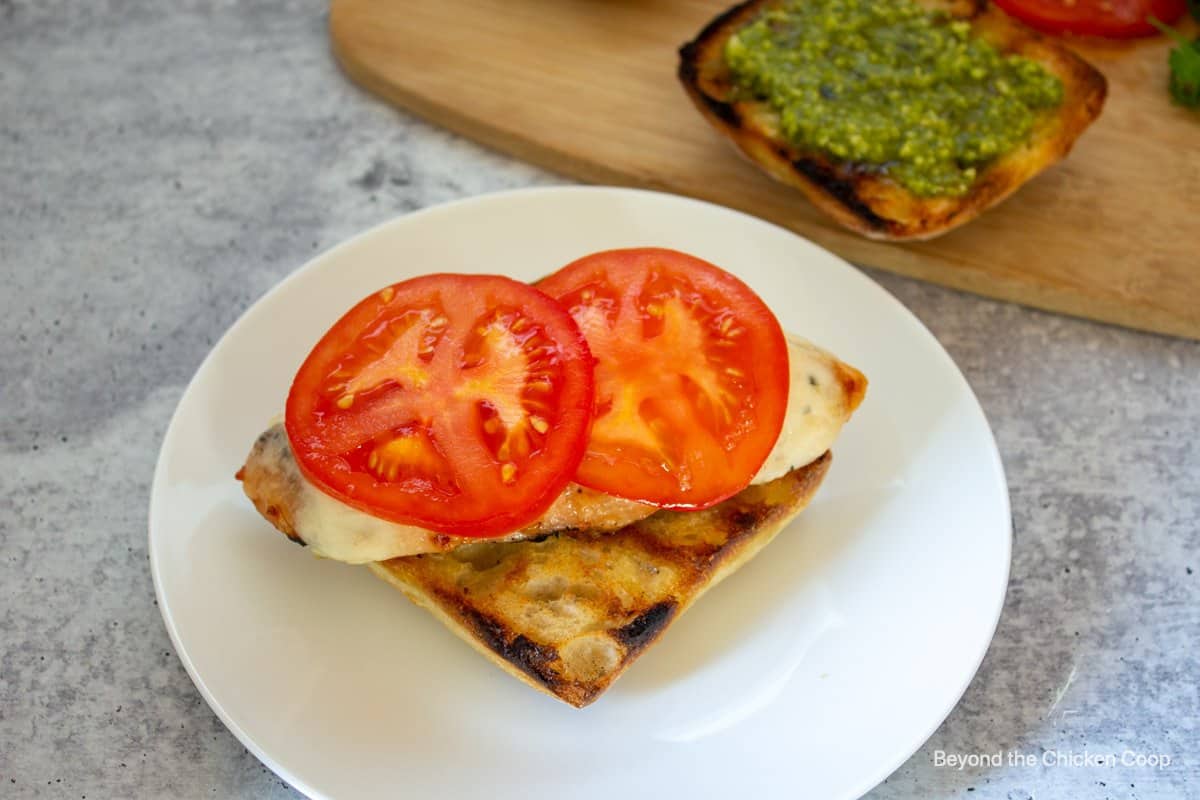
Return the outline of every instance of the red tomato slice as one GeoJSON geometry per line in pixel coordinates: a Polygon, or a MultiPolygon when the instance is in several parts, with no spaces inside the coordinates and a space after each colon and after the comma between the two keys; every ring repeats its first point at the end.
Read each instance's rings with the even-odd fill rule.
{"type": "Polygon", "coordinates": [[[1186,10],[1186,0],[995,0],[996,4],[1008,13],[1034,27],[1053,33],[1071,33],[1112,38],[1129,38],[1158,34],[1157,30],[1145,20],[1152,15],[1167,23],[1175,22],[1186,10]]]}
{"type": "Polygon", "coordinates": [[[566,306],[585,334],[596,360],[596,408],[591,435],[576,481],[612,495],[672,508],[704,509],[738,492],[750,482],[774,446],[784,421],[790,382],[786,342],[778,321],[759,297],[739,279],[705,261],[672,250],[648,248],[601,252],[575,261],[536,285],[566,306]]]}
{"type": "Polygon", "coordinates": [[[586,441],[593,401],[592,361],[585,339],[567,312],[539,290],[503,277],[439,274],[398,283],[360,301],[323,336],[299,370],[288,396],[285,427],[303,474],[324,491],[372,515],[453,535],[481,537],[509,533],[535,520],[558,497],[579,464],[586,441]]]}

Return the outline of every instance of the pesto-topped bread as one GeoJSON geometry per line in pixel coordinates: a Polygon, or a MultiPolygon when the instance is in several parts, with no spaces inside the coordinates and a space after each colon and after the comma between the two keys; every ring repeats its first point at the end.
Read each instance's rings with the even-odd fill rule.
{"type": "Polygon", "coordinates": [[[1002,12],[968,0],[753,0],[722,14],[681,50],[680,77],[698,108],[752,160],[777,179],[801,189],[818,206],[846,226],[875,239],[930,238],[971,219],[1067,153],[1075,139],[1101,111],[1106,83],[1098,72],[1068,50],[1010,21],[1002,12]]]}

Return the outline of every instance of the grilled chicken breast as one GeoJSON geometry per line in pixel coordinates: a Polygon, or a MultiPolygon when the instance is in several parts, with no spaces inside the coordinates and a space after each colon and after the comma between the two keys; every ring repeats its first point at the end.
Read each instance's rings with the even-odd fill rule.
{"type": "MultiPolygon", "coordinates": [[[[337,500],[310,483],[298,469],[283,424],[276,424],[259,436],[238,476],[248,497],[264,517],[292,540],[309,546],[316,555],[352,563],[375,562],[417,554],[448,551],[479,540],[451,536],[374,517],[337,500]]],[[[791,378],[787,416],[777,444],[753,482],[764,484],[822,457],[865,394],[866,380],[861,373],[800,337],[789,337],[789,363],[791,378]]],[[[492,541],[518,541],[561,531],[584,531],[594,535],[618,530],[654,514],[655,507],[611,496],[572,484],[533,525],[492,541]]]]}

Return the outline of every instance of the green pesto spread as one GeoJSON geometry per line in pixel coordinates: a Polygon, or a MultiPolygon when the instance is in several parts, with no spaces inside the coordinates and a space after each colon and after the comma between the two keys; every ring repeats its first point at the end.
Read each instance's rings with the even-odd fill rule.
{"type": "Polygon", "coordinates": [[[1062,103],[1062,82],[1035,62],[1024,57],[1000,54],[994,47],[970,35],[969,24],[923,9],[910,0],[784,0],[735,33],[728,41],[724,52],[739,94],[766,101],[778,113],[782,134],[798,148],[813,150],[887,174],[919,196],[960,195],[968,191],[980,166],[1025,142],[1040,111],[1062,103]]]}

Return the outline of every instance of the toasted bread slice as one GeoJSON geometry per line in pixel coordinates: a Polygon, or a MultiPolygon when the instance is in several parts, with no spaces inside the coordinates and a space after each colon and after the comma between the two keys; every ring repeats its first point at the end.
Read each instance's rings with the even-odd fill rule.
{"type": "Polygon", "coordinates": [[[752,486],[713,508],[697,512],[660,512],[614,533],[566,532],[524,542],[471,544],[450,552],[406,557],[369,565],[376,573],[434,615],[496,665],[517,678],[578,708],[595,700],[697,598],[755,555],[807,505],[828,470],[831,458],[828,451],[817,460],[768,483],[752,486]]]}
{"type": "Polygon", "coordinates": [[[695,40],[681,47],[678,75],[696,106],[717,129],[727,135],[747,157],[777,180],[801,190],[817,207],[845,226],[870,238],[886,240],[929,239],[963,224],[1004,199],[1017,188],[1068,153],[1077,137],[1100,113],[1107,92],[1104,75],[1065,47],[1029,30],[982,0],[917,0],[922,5],[970,22],[973,35],[982,38],[1003,53],[1019,54],[1036,61],[1062,81],[1065,93],[1060,107],[1042,113],[1026,143],[983,167],[966,195],[955,197],[920,197],[884,175],[856,163],[838,161],[816,151],[805,151],[789,143],[780,133],[777,114],[764,102],[737,99],[723,52],[728,38],[776,0],[751,0],[730,9],[712,21],[695,40]]]}

